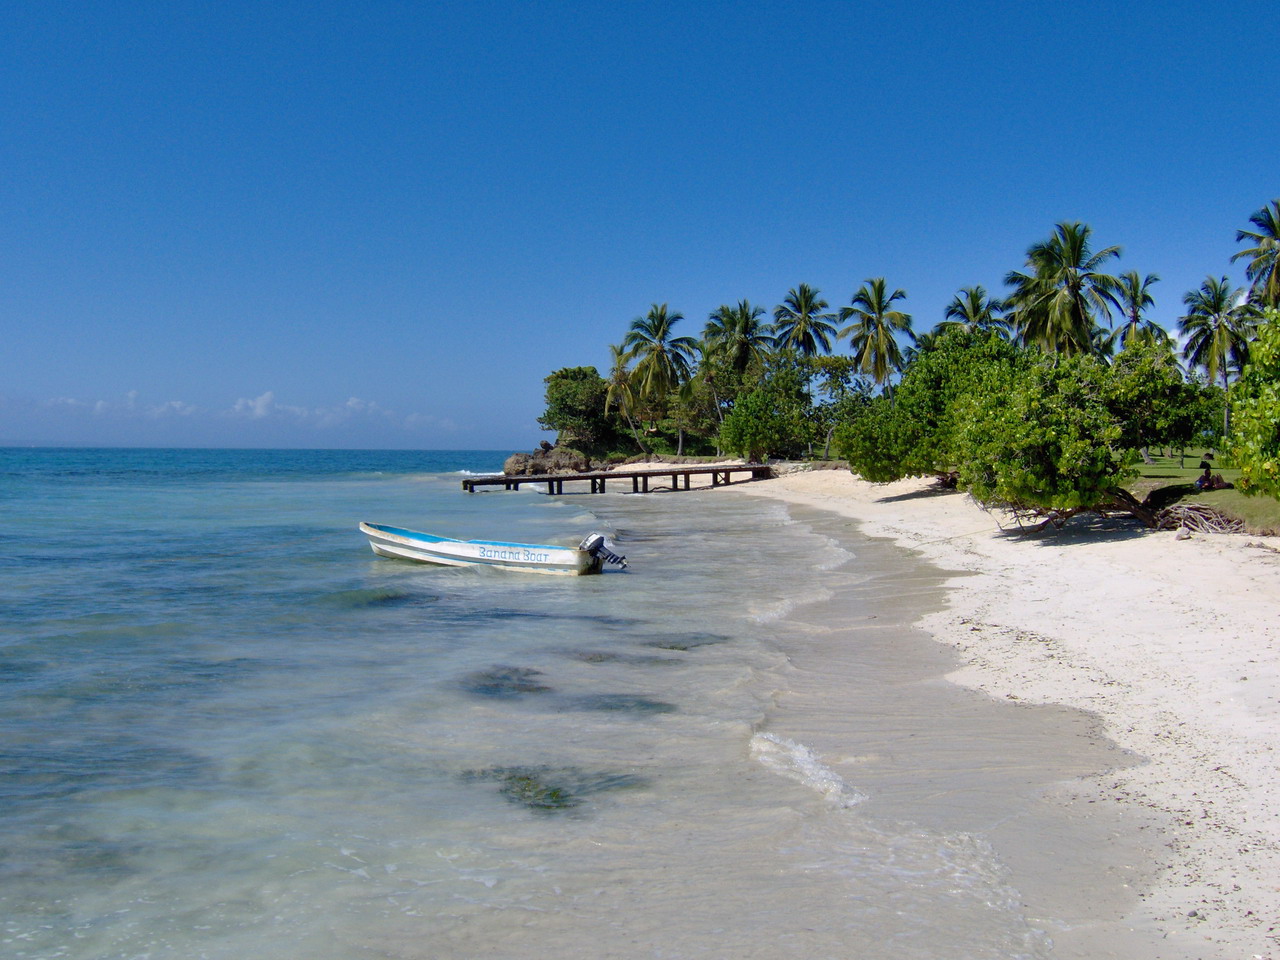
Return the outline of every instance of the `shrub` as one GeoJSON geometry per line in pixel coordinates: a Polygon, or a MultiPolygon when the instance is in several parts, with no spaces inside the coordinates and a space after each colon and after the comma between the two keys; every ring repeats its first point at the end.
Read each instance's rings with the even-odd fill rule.
{"type": "Polygon", "coordinates": [[[771,391],[761,388],[752,391],[739,399],[732,410],[726,416],[720,431],[721,448],[753,461],[763,460],[771,453],[782,450],[787,444],[790,436],[788,429],[789,419],[782,410],[777,398],[771,391]]]}
{"type": "Polygon", "coordinates": [[[1008,372],[1028,362],[1018,349],[992,333],[955,330],[942,335],[935,344],[923,350],[909,368],[891,398],[881,397],[837,431],[837,452],[849,462],[851,471],[872,482],[886,482],[909,476],[951,473],[959,463],[957,443],[964,420],[960,417],[961,401],[983,392],[1001,389],[1008,372]]]}
{"type": "Polygon", "coordinates": [[[1244,493],[1250,495],[1265,494],[1280,499],[1280,310],[1272,308],[1265,311],[1255,341],[1250,347],[1250,356],[1232,393],[1232,435],[1229,454],[1241,472],[1237,487],[1244,493]]]}
{"type": "Polygon", "coordinates": [[[605,402],[608,386],[594,367],[576,367],[557,370],[545,378],[547,409],[537,422],[543,429],[557,431],[557,443],[574,447],[594,456],[608,451],[614,444],[617,435],[616,419],[605,412],[605,402]]]}
{"type": "Polygon", "coordinates": [[[1105,401],[1106,368],[1092,356],[1069,357],[1044,357],[1028,369],[1011,373],[1002,381],[961,399],[957,412],[960,431],[957,453],[959,461],[959,485],[982,503],[996,503],[1039,512],[1072,512],[1111,504],[1127,470],[1113,449],[1122,436],[1122,428],[1105,401]]]}

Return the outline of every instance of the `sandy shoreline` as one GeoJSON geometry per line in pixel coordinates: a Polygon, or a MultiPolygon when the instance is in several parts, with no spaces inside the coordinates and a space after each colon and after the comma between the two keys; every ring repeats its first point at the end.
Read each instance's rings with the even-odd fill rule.
{"type": "Polygon", "coordinates": [[[1280,602],[1280,538],[1205,535],[1177,542],[1172,533],[1148,533],[1122,524],[1070,527],[1061,533],[1029,537],[1002,532],[996,515],[985,513],[963,494],[937,492],[927,479],[872,486],[840,470],[803,472],[728,488],[735,493],[771,497],[851,517],[870,535],[888,537],[948,570],[964,573],[951,582],[946,609],[926,617],[919,626],[958,651],[965,665],[949,678],[995,697],[1079,707],[1099,715],[1111,740],[1147,761],[1093,779],[1098,800],[1140,813],[1155,826],[1137,840],[1159,869],[1128,922],[1166,947],[1152,957],[1280,958],[1280,602]]]}

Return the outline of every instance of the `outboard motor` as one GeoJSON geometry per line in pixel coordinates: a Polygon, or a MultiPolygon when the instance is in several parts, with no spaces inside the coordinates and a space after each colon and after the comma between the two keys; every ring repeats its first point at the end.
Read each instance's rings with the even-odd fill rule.
{"type": "Polygon", "coordinates": [[[616,553],[613,544],[601,533],[591,533],[581,542],[579,549],[585,550],[594,558],[618,565],[624,569],[628,566],[625,556],[616,553]]]}

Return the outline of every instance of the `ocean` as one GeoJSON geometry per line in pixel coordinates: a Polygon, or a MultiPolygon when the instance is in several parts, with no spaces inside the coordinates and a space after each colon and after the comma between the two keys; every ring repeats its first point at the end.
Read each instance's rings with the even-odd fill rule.
{"type": "Polygon", "coordinates": [[[834,517],[722,491],[550,496],[531,490],[463,494],[463,475],[499,471],[506,452],[449,452],[0,449],[0,956],[14,958],[306,958],[312,960],[491,958],[1047,958],[1074,921],[1028,906],[1017,856],[1005,857],[1002,842],[1026,852],[1056,816],[1044,797],[1057,783],[1116,761],[1085,716],[995,703],[942,681],[950,656],[910,624],[942,602],[944,573],[834,517]],[[610,535],[631,566],[580,579],[425,566],[375,557],[355,527],[361,519],[460,537],[571,544],[595,529],[610,535]]]}

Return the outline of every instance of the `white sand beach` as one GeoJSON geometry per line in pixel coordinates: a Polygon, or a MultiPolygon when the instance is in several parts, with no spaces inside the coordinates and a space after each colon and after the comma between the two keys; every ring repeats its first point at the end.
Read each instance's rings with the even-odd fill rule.
{"type": "Polygon", "coordinates": [[[871,485],[842,470],[815,470],[727,488],[737,494],[773,497],[854,518],[868,535],[888,537],[946,569],[957,571],[944,611],[927,616],[920,626],[958,651],[965,665],[949,678],[998,698],[1073,706],[1095,712],[1116,744],[1147,761],[1100,775],[1088,786],[1090,802],[1121,805],[1151,826],[1135,841],[1157,866],[1128,922],[1157,942],[1167,936],[1170,948],[1157,956],[1280,957],[1280,538],[1202,534],[1178,541],[1172,532],[1148,532],[1120,524],[1093,525],[1079,519],[1062,531],[1029,535],[1001,530],[1002,516],[985,512],[964,494],[938,490],[930,479],[871,485]]]}

